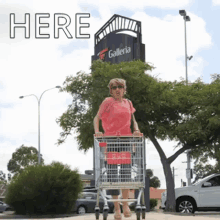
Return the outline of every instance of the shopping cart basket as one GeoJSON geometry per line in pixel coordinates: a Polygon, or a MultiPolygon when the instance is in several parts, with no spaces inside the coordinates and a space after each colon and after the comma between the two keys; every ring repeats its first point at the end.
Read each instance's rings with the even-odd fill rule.
{"type": "Polygon", "coordinates": [[[116,202],[132,202],[137,201],[136,210],[137,220],[139,220],[142,211],[142,219],[145,219],[145,210],[146,210],[144,198],[145,178],[145,152],[144,137],[142,133],[142,136],[109,136],[97,137],[94,134],[94,145],[95,151],[94,155],[95,163],[95,184],[97,191],[97,198],[95,210],[95,215],[97,220],[99,219],[99,215],[100,211],[99,206],[99,193],[104,200],[103,215],[103,219],[106,220],[108,215],[108,211],[109,209],[107,201],[116,202]],[[137,199],[107,199],[104,195],[103,190],[107,190],[109,189],[139,189],[139,193],[137,199]]]}

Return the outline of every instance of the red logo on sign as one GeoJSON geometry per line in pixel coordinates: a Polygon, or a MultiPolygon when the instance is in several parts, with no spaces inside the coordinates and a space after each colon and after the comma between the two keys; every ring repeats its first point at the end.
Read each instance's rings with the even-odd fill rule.
{"type": "Polygon", "coordinates": [[[107,163],[110,164],[131,164],[131,153],[129,152],[108,152],[107,157],[107,163]]]}
{"type": "Polygon", "coordinates": [[[101,51],[97,54],[101,60],[104,60],[105,56],[105,54],[108,50],[108,48],[105,49],[101,51]]]}

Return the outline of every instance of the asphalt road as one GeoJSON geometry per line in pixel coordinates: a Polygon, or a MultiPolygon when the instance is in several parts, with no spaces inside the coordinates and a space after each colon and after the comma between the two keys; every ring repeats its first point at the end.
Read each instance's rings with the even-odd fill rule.
{"type": "MultiPolygon", "coordinates": [[[[220,212],[195,212],[194,214],[190,214],[170,213],[163,213],[163,211],[154,211],[147,213],[146,214],[146,220],[176,220],[181,218],[181,220],[196,220],[194,219],[203,220],[207,220],[211,218],[216,218],[220,219],[220,212]]],[[[95,220],[95,216],[94,213],[84,214],[86,215],[81,215],[73,214],[69,215],[49,216],[36,217],[22,216],[17,216],[13,215],[13,211],[6,211],[8,212],[0,213],[0,219],[17,219],[28,220],[30,219],[34,220],[34,219],[38,220],[43,218],[45,220],[50,220],[54,219],[59,220],[57,219],[76,220],[95,220]]],[[[133,212],[132,216],[128,218],[124,218],[124,216],[121,218],[124,220],[136,220],[136,214],[133,212]]],[[[114,214],[109,213],[107,220],[114,220],[114,214]]],[[[98,219],[102,220],[103,219],[103,215],[101,213],[98,219]]]]}

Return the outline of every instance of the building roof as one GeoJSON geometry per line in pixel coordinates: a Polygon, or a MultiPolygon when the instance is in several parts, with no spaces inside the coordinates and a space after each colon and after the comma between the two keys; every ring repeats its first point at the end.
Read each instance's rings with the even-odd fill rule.
{"type": "Polygon", "coordinates": [[[165,189],[158,189],[151,187],[150,188],[150,199],[161,199],[161,194],[165,191],[167,190],[165,189]]]}

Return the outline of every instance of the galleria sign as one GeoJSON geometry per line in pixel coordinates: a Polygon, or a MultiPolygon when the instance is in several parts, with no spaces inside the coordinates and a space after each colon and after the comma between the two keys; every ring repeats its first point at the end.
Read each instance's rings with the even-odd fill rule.
{"type": "MultiPolygon", "coordinates": [[[[127,46],[123,49],[121,49],[117,48],[114,52],[113,50],[109,50],[108,55],[109,58],[111,58],[119,56],[126,54],[131,53],[131,47],[127,47],[127,46]]],[[[98,53],[97,56],[100,56],[98,57],[102,60],[104,60],[105,54],[108,50],[108,48],[107,48],[103,50],[98,53]]]]}
{"type": "Polygon", "coordinates": [[[124,49],[120,49],[118,48],[114,51],[110,50],[108,54],[109,56],[109,58],[116,57],[116,56],[120,56],[126,53],[130,53],[131,51],[131,47],[127,47],[127,45],[124,49]]]}

